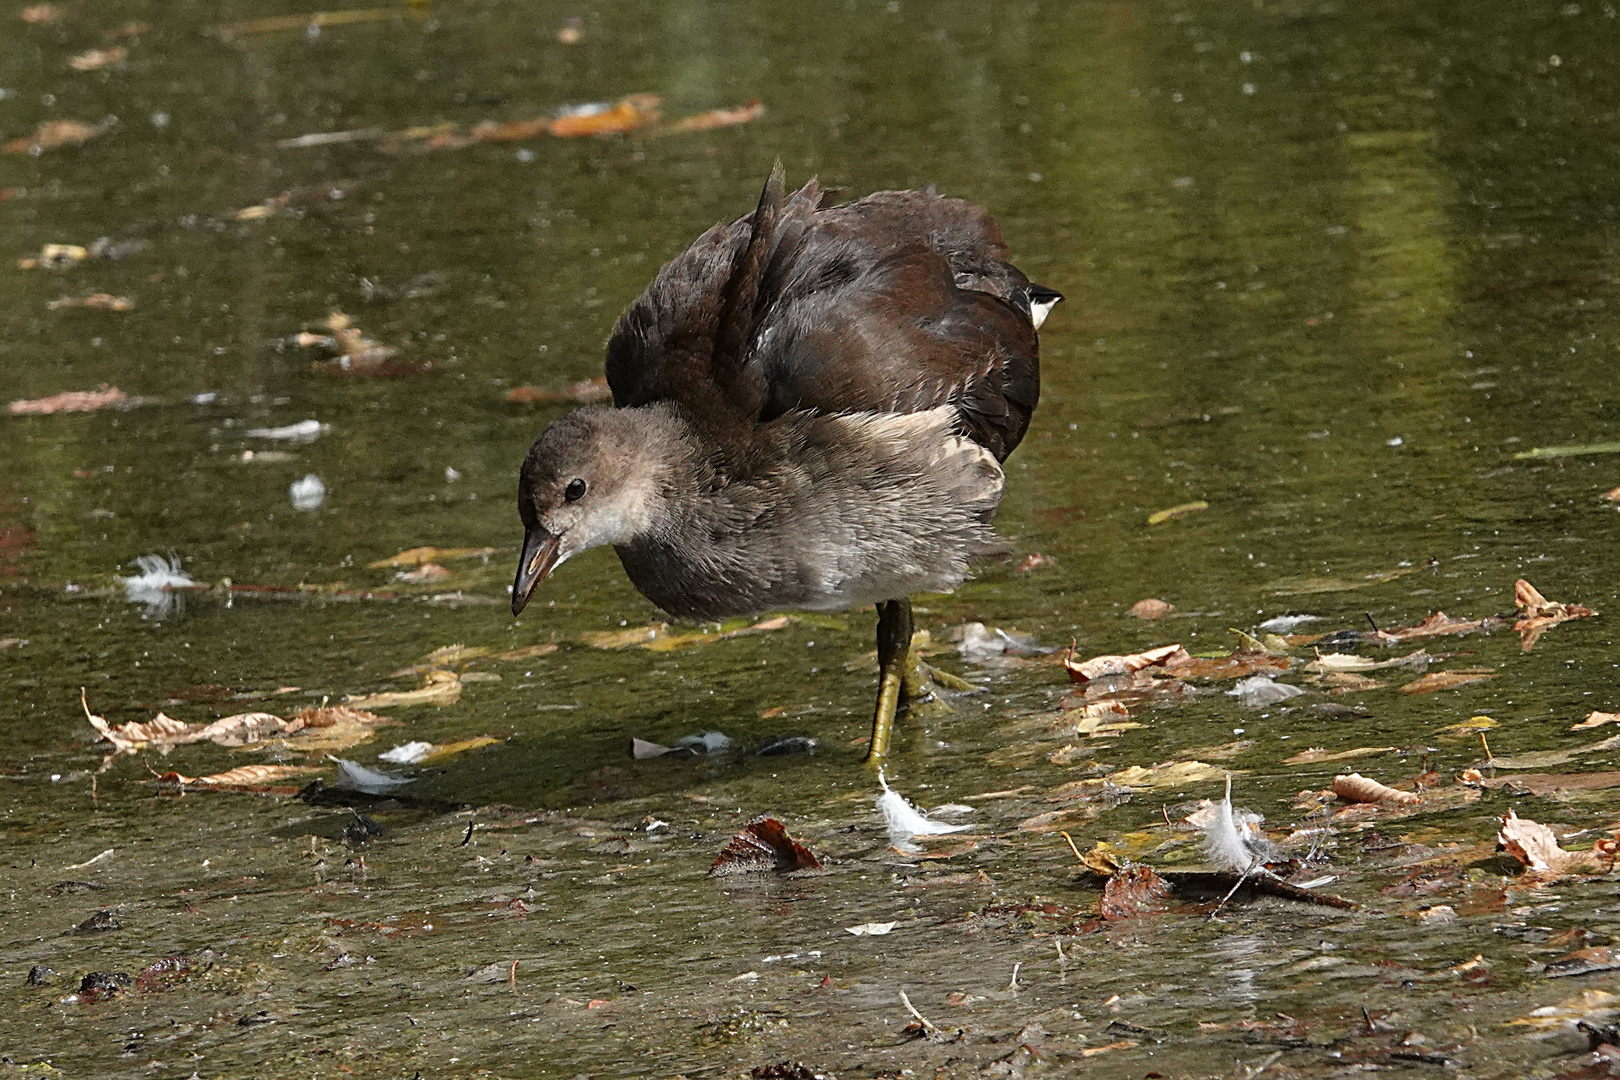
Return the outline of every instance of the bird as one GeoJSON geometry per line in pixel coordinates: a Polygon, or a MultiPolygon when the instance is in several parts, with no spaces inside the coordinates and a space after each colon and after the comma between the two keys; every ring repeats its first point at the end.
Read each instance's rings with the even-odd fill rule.
{"type": "Polygon", "coordinates": [[[873,605],[878,613],[879,690],[866,761],[879,765],[888,754],[898,708],[914,687],[912,594],[950,592],[966,579],[975,560],[1008,550],[991,526],[1006,484],[1002,464],[1024,437],[1040,397],[1038,330],[1063,295],[1031,281],[1010,262],[999,228],[985,209],[931,188],[879,191],[848,203],[823,207],[824,193],[814,178],[789,195],[777,161],[751,214],[710,228],[667,264],[619,318],[606,347],[606,374],[613,404],[582,408],[556,420],[534,441],[521,466],[517,502],[524,535],[510,606],[517,617],[541,582],[578,552],[611,543],[632,583],[649,600],[673,617],[706,620],[787,610],[831,611],[873,605]]]}

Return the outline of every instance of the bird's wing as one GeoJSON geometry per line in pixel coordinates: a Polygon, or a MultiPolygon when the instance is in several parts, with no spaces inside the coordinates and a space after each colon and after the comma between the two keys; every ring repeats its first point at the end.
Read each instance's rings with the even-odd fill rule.
{"type": "Polygon", "coordinates": [[[967,434],[1003,459],[1021,440],[1039,396],[1038,343],[1030,312],[1031,284],[1009,261],[995,222],[979,207],[927,191],[880,192],[844,206],[819,211],[820,193],[814,182],[784,198],[779,170],[767,184],[755,214],[709,231],[665,268],[619,322],[608,349],[608,377],[619,406],[673,399],[689,410],[759,423],[791,410],[913,412],[954,404],[967,434]]]}

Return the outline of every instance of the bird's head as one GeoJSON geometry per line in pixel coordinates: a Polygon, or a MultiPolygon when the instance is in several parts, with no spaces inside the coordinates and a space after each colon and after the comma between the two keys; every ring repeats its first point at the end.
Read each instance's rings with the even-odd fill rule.
{"type": "Polygon", "coordinates": [[[584,408],[553,422],[533,444],[521,469],[517,507],[526,532],[512,594],[512,612],[519,615],[537,585],[569,557],[594,546],[627,543],[653,525],[663,504],[671,460],[680,440],[670,429],[670,418],[655,409],[584,408]]]}

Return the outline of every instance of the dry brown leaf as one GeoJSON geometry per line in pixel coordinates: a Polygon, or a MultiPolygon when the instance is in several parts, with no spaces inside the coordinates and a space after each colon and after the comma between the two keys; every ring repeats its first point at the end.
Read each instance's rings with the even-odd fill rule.
{"type": "Polygon", "coordinates": [[[452,576],[452,572],[439,564],[428,562],[413,570],[396,572],[395,578],[403,583],[417,585],[436,584],[448,579],[452,576]]]}
{"type": "Polygon", "coordinates": [[[32,269],[41,268],[53,270],[64,270],[90,258],[93,253],[85,246],[70,244],[48,243],[43,245],[39,256],[19,259],[16,265],[21,269],[32,269]]]}
{"type": "Polygon", "coordinates": [[[3,149],[7,152],[37,155],[47,150],[79,144],[102,133],[104,128],[72,120],[56,120],[41,123],[31,135],[13,140],[5,144],[3,149]]]}
{"type": "Polygon", "coordinates": [[[1584,721],[1572,725],[1570,730],[1586,730],[1598,727],[1608,723],[1620,721],[1620,713],[1607,713],[1599,711],[1592,711],[1584,721]]]}
{"type": "Polygon", "coordinates": [[[1380,689],[1387,685],[1372,678],[1354,673],[1342,672],[1333,672],[1320,677],[1321,685],[1328,687],[1330,693],[1340,694],[1380,689]]]}
{"type": "Polygon", "coordinates": [[[1138,601],[1127,610],[1126,615],[1130,617],[1146,620],[1154,620],[1169,614],[1175,610],[1174,606],[1168,602],[1157,598],[1149,598],[1138,601]]]}
{"type": "Polygon", "coordinates": [[[1150,767],[1134,766],[1109,774],[1105,779],[1116,786],[1148,789],[1181,787],[1188,784],[1245,775],[1242,770],[1227,770],[1199,761],[1183,761],[1159,764],[1150,767]]]}
{"type": "Polygon", "coordinates": [[[598,404],[611,400],[612,393],[604,376],[575,382],[563,390],[548,390],[531,386],[516,387],[506,393],[504,400],[509,403],[520,404],[546,404],[561,403],[598,404]]]}
{"type": "Polygon", "coordinates": [[[499,654],[494,657],[495,660],[505,662],[531,659],[559,651],[559,645],[552,643],[546,643],[517,649],[499,654]]]}
{"type": "Polygon", "coordinates": [[[1423,802],[1422,797],[1414,793],[1396,789],[1356,773],[1335,776],[1330,789],[1342,800],[1353,803],[1381,803],[1407,805],[1413,805],[1423,802]]]}
{"type": "Polygon", "coordinates": [[[345,698],[345,703],[356,709],[368,709],[422,705],[447,706],[459,700],[462,690],[461,681],[455,673],[447,671],[432,671],[425,675],[422,687],[414,691],[398,692],[387,692],[345,698]]]}
{"type": "Polygon", "coordinates": [[[126,723],[112,728],[104,718],[89,711],[84,692],[81,688],[81,704],[89,722],[105,742],[112,743],[115,753],[133,753],[150,745],[165,749],[188,741],[193,729],[189,724],[169,717],[160,712],[152,721],[126,723]]]}
{"type": "Polygon", "coordinates": [[[1101,902],[1101,914],[1104,920],[1112,921],[1165,912],[1170,907],[1171,888],[1152,868],[1144,865],[1127,867],[1112,875],[1106,881],[1101,902]]]}
{"type": "Polygon", "coordinates": [[[1493,616],[1471,621],[1449,617],[1443,612],[1434,612],[1419,624],[1390,631],[1379,630],[1374,633],[1375,639],[1384,644],[1393,644],[1419,638],[1438,636],[1463,635],[1478,631],[1488,632],[1503,625],[1505,620],[1493,616]]]}
{"type": "Polygon", "coordinates": [[[1283,760],[1284,764],[1292,765],[1343,761],[1395,752],[1397,747],[1361,747],[1344,751],[1330,752],[1324,748],[1312,748],[1295,754],[1283,760]]]}
{"type": "Polygon", "coordinates": [[[1558,774],[1548,773],[1527,773],[1487,778],[1476,769],[1469,769],[1460,774],[1460,780],[1488,788],[1501,788],[1512,792],[1556,799],[1564,794],[1620,787],[1620,771],[1608,771],[1558,774]]]}
{"type": "Polygon", "coordinates": [[[1511,807],[1501,821],[1497,839],[1498,850],[1506,851],[1533,872],[1570,873],[1607,873],[1613,868],[1614,859],[1592,851],[1570,852],[1560,848],[1555,833],[1548,827],[1530,819],[1520,818],[1511,807]]]}
{"type": "Polygon", "coordinates": [[[667,126],[664,130],[671,133],[683,133],[704,131],[744,124],[753,121],[764,114],[765,108],[762,102],[756,99],[738,107],[717,109],[685,117],[667,126]]]}
{"type": "Polygon", "coordinates": [[[391,673],[390,677],[400,677],[425,673],[431,671],[461,666],[489,656],[493,653],[493,649],[485,646],[467,646],[459,644],[454,644],[436,648],[421,661],[391,673]]]}
{"type": "Polygon", "coordinates": [[[269,713],[253,712],[224,717],[209,724],[193,728],[184,742],[196,742],[207,741],[226,747],[239,747],[257,743],[302,726],[269,713]]]}
{"type": "Polygon", "coordinates": [[[653,623],[645,626],[613,631],[592,632],[581,635],[581,642],[599,649],[613,649],[646,644],[669,634],[669,625],[665,623],[653,623]]]}
{"type": "Polygon", "coordinates": [[[254,765],[240,766],[220,773],[198,778],[181,778],[181,782],[188,786],[215,787],[238,787],[270,784],[289,777],[320,771],[316,766],[279,765],[254,765]]]}
{"type": "Polygon", "coordinates": [[[1191,662],[1191,657],[1179,643],[1127,655],[1102,655],[1079,662],[1075,662],[1073,645],[1062,661],[1073,683],[1081,683],[1112,676],[1125,675],[1151,667],[1172,668],[1191,662]]]}
{"type": "Polygon", "coordinates": [[[369,563],[367,568],[374,569],[415,567],[441,560],[445,561],[487,557],[495,552],[495,548],[440,548],[428,546],[408,549],[388,558],[369,563]]]}
{"type": "Polygon", "coordinates": [[[32,24],[45,24],[57,21],[64,15],[64,9],[60,6],[48,3],[43,3],[24,6],[17,14],[22,21],[32,24]]]}
{"type": "Polygon", "coordinates": [[[95,293],[82,297],[63,296],[48,302],[46,307],[50,310],[59,310],[69,308],[82,308],[107,311],[124,312],[132,310],[135,302],[130,298],[104,293],[95,293]]]}
{"type": "Polygon", "coordinates": [[[1515,599],[1521,614],[1513,627],[1521,636],[1521,649],[1525,652],[1531,651],[1542,633],[1554,626],[1567,621],[1594,616],[1596,612],[1582,605],[1548,601],[1534,586],[1524,579],[1515,581],[1515,599]]]}
{"type": "Polygon", "coordinates": [[[1494,671],[1490,669],[1460,669],[1456,670],[1430,673],[1397,688],[1399,693],[1410,695],[1424,694],[1458,687],[1494,678],[1494,671]]]}
{"type": "Polygon", "coordinates": [[[713,862],[708,872],[711,877],[774,870],[780,872],[821,868],[821,863],[811,850],[788,835],[782,821],[768,816],[761,816],[752,820],[732,838],[713,862]]]}
{"type": "Polygon", "coordinates": [[[575,137],[623,133],[652,125],[659,119],[661,100],[657,94],[629,94],[610,105],[599,103],[580,107],[567,112],[550,123],[550,134],[556,137],[575,137]]]}
{"type": "Polygon", "coordinates": [[[121,390],[104,384],[99,391],[72,391],[60,393],[46,398],[12,400],[6,408],[12,416],[33,415],[47,415],[63,412],[89,412],[127,401],[127,396],[121,390]]]}
{"type": "Polygon", "coordinates": [[[69,58],[68,65],[74,70],[80,72],[90,72],[121,63],[128,56],[128,50],[120,45],[104,49],[92,49],[69,58]]]}
{"type": "Polygon", "coordinates": [[[1225,657],[1194,657],[1174,668],[1173,673],[1177,678],[1197,680],[1220,681],[1242,678],[1257,674],[1288,671],[1292,665],[1290,658],[1262,648],[1237,650],[1225,657]]]}

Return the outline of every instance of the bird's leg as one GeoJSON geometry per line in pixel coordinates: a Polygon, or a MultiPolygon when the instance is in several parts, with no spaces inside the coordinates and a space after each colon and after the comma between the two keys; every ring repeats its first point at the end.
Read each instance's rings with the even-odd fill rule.
{"type": "Polygon", "coordinates": [[[880,680],[878,697],[868,755],[865,760],[870,764],[881,764],[887,755],[904,684],[913,629],[912,611],[909,598],[878,603],[877,644],[880,680]]]}

